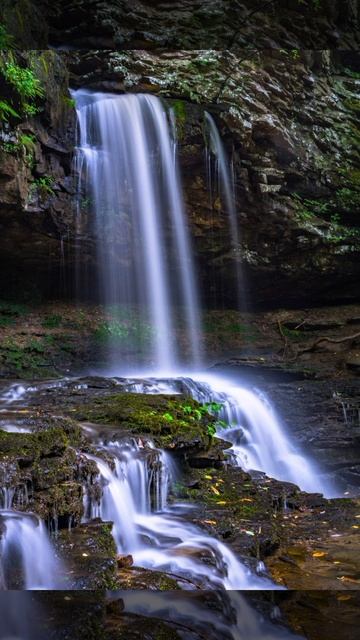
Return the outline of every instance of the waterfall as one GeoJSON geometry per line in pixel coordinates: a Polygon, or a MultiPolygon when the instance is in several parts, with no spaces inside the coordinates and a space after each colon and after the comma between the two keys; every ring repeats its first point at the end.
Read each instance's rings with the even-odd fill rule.
{"type": "Polygon", "coordinates": [[[255,470],[264,472],[271,477],[300,485],[301,489],[311,492],[327,493],[329,489],[319,476],[316,466],[310,463],[305,456],[299,453],[286,434],[265,396],[235,384],[223,377],[212,375],[198,377],[197,381],[190,379],[185,380],[184,384],[191,396],[201,402],[215,401],[223,405],[219,416],[229,427],[225,429],[219,428],[216,435],[232,443],[231,452],[237,464],[245,470],[255,470]]]}
{"type": "MultiPolygon", "coordinates": [[[[237,292],[238,308],[242,309],[246,308],[246,301],[244,285],[244,281],[240,259],[240,236],[238,219],[237,219],[234,177],[231,164],[228,158],[216,124],[213,118],[209,113],[205,111],[205,119],[209,128],[210,148],[216,159],[216,174],[215,185],[217,185],[219,193],[224,202],[229,221],[230,238],[235,260],[235,267],[237,286],[237,292]]],[[[210,196],[212,190],[211,165],[208,158],[207,163],[207,171],[208,175],[210,196]]]]}
{"type": "Polygon", "coordinates": [[[214,402],[221,404],[220,419],[227,424],[227,428],[218,427],[217,436],[231,443],[232,447],[228,451],[233,462],[246,471],[261,471],[274,478],[299,485],[302,490],[310,492],[318,492],[330,497],[336,496],[336,489],[322,478],[315,464],[298,451],[289,438],[264,394],[238,385],[224,377],[206,373],[193,374],[193,378],[183,377],[156,381],[155,379],[134,381],[126,386],[129,391],[141,393],[155,393],[157,383],[162,393],[185,393],[201,403],[214,402]]]}
{"type": "Polygon", "coordinates": [[[17,588],[20,580],[22,589],[50,589],[59,588],[60,581],[59,576],[60,566],[55,557],[54,550],[49,541],[44,524],[35,514],[22,513],[11,510],[0,510],[0,523],[4,528],[0,542],[0,584],[0,588],[11,589],[17,588]]]}
{"type": "Polygon", "coordinates": [[[168,454],[155,450],[151,445],[147,455],[136,446],[130,447],[119,442],[113,442],[103,448],[114,456],[115,462],[114,471],[104,459],[87,456],[96,461],[103,484],[103,491],[100,507],[100,515],[103,520],[114,521],[113,534],[119,552],[132,555],[136,566],[170,572],[208,588],[241,589],[272,589],[277,588],[271,580],[253,574],[246,566],[242,564],[225,544],[206,534],[200,529],[186,520],[186,506],[182,505],[167,506],[169,485],[172,471],[168,454]],[[148,455],[153,456],[150,464],[148,455]]]}
{"type": "MultiPolygon", "coordinates": [[[[156,370],[171,370],[177,365],[180,355],[175,342],[176,307],[180,309],[189,346],[189,362],[196,363],[200,360],[199,337],[199,311],[193,265],[175,153],[166,111],[158,98],[146,94],[115,95],[78,90],[73,92],[77,106],[80,140],[76,164],[79,175],[79,187],[91,201],[91,212],[94,222],[93,231],[96,240],[99,281],[99,298],[106,305],[134,305],[143,315],[142,328],[150,342],[149,355],[156,370]],[[144,324],[149,323],[149,328],[144,329],[144,324]]],[[[137,342],[143,337],[138,335],[137,342]]]]}

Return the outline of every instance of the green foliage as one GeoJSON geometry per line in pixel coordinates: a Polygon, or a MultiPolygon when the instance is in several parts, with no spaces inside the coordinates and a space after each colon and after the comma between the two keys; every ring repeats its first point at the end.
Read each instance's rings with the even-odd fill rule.
{"type": "Polygon", "coordinates": [[[347,187],[343,187],[336,192],[336,201],[337,205],[343,209],[347,210],[358,209],[360,208],[360,189],[352,189],[347,187]]]}
{"type": "Polygon", "coordinates": [[[345,74],[346,75],[354,79],[360,79],[360,72],[356,71],[354,71],[348,68],[344,68],[344,70],[343,70],[345,74]]]}
{"type": "Polygon", "coordinates": [[[10,117],[16,118],[20,117],[19,113],[6,101],[4,100],[0,100],[0,122],[3,121],[7,122],[8,121],[10,117]]]}
{"type": "Polygon", "coordinates": [[[15,320],[13,317],[4,316],[0,315],[0,328],[4,328],[10,326],[14,324],[15,320]]]}
{"type": "Polygon", "coordinates": [[[153,335],[153,330],[150,324],[145,321],[136,313],[126,309],[114,308],[113,312],[116,317],[110,319],[106,321],[101,322],[95,331],[95,337],[99,342],[108,343],[114,348],[120,347],[137,348],[146,346],[150,341],[153,335]]]}
{"type": "Polygon", "coordinates": [[[3,315],[15,317],[20,317],[26,315],[28,312],[28,307],[22,304],[5,301],[0,301],[0,315],[3,315]]]}
{"type": "MultiPolygon", "coordinates": [[[[62,321],[62,316],[58,314],[53,314],[48,316],[47,315],[41,325],[45,328],[57,328],[61,325],[62,321]]],[[[50,335],[49,338],[51,337],[50,335]]]]}
{"type": "Polygon", "coordinates": [[[1,146],[2,150],[6,153],[13,154],[17,154],[21,153],[29,167],[33,164],[34,157],[36,146],[36,140],[35,136],[26,134],[20,134],[18,137],[16,142],[12,141],[1,141],[1,146]]]}
{"type": "Polygon", "coordinates": [[[42,342],[32,339],[25,344],[20,346],[15,339],[8,339],[2,342],[0,353],[0,358],[7,367],[14,370],[23,377],[34,377],[40,373],[43,373],[43,368],[49,364],[45,356],[46,349],[42,342]]]}
{"type": "Polygon", "coordinates": [[[4,25],[0,23],[0,50],[5,50],[13,48],[14,44],[14,40],[13,36],[8,33],[5,26],[4,25]]]}
{"type": "Polygon", "coordinates": [[[347,98],[344,102],[344,104],[347,108],[351,110],[351,111],[360,112],[360,99],[358,98],[347,98]]]}
{"type": "Polygon", "coordinates": [[[74,108],[76,105],[76,101],[72,98],[66,95],[63,95],[62,97],[62,101],[66,106],[70,108],[74,108]]]}
{"type": "Polygon", "coordinates": [[[18,151],[19,150],[18,145],[17,143],[11,141],[5,142],[6,141],[1,141],[1,148],[5,153],[12,154],[16,154],[18,151]]]}
{"type": "Polygon", "coordinates": [[[290,50],[284,49],[279,49],[280,53],[284,55],[286,57],[290,57],[294,60],[298,60],[300,57],[300,50],[298,49],[288,49],[290,50]]]}
{"type": "Polygon", "coordinates": [[[174,111],[177,135],[180,140],[184,135],[185,131],[186,117],[186,111],[185,102],[182,100],[174,100],[172,104],[173,111],[174,111]]]}
{"type": "MultiPolygon", "coordinates": [[[[16,109],[20,105],[19,112],[26,117],[31,117],[35,115],[40,111],[36,101],[45,97],[45,92],[40,80],[34,71],[30,66],[22,66],[18,64],[14,53],[10,51],[0,51],[0,72],[7,84],[12,88],[15,95],[12,101],[16,103],[16,109]]],[[[14,109],[14,113],[10,114],[14,117],[18,117],[19,114],[14,109]]],[[[5,116],[9,116],[9,112],[5,110],[5,116]]]]}
{"type": "Polygon", "coordinates": [[[303,198],[297,194],[293,194],[294,201],[296,210],[296,214],[299,220],[305,222],[309,221],[313,221],[316,216],[322,216],[328,212],[330,204],[329,202],[325,202],[303,198]]]}
{"type": "Polygon", "coordinates": [[[2,73],[6,81],[13,86],[21,98],[34,98],[38,97],[43,98],[45,94],[40,82],[31,69],[27,67],[21,67],[13,62],[9,61],[2,66],[2,73]]]}
{"type": "Polygon", "coordinates": [[[33,195],[37,192],[43,201],[49,197],[54,195],[53,185],[54,183],[54,177],[46,175],[36,179],[31,183],[30,188],[30,194],[33,195]]]}

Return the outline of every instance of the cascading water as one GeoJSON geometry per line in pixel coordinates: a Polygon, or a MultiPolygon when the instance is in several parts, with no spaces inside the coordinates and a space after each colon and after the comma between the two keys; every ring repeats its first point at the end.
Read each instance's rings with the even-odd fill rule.
{"type": "Polygon", "coordinates": [[[89,457],[96,462],[104,485],[99,512],[101,519],[114,521],[113,533],[119,552],[132,554],[136,566],[167,571],[189,580],[193,585],[199,583],[209,588],[240,589],[273,589],[277,587],[268,579],[256,576],[239,561],[226,545],[207,535],[200,529],[186,521],[186,507],[182,505],[166,506],[170,472],[167,455],[150,447],[147,455],[136,446],[129,446],[114,442],[104,448],[115,457],[115,468],[114,472],[105,461],[99,458],[89,457]],[[149,467],[149,453],[153,460],[149,467]],[[150,500],[153,493],[154,501],[150,500]],[[207,561],[203,562],[204,555],[207,561]]]}
{"type": "MultiPolygon", "coordinates": [[[[236,209],[236,201],[235,194],[234,177],[231,164],[228,158],[216,124],[213,118],[209,113],[205,111],[205,119],[209,129],[209,137],[210,149],[216,159],[215,184],[220,195],[224,202],[229,219],[230,240],[235,257],[235,267],[237,286],[237,295],[238,307],[242,309],[246,308],[246,303],[244,281],[240,259],[240,237],[239,226],[236,209]]],[[[211,178],[211,165],[208,160],[209,167],[208,171],[209,175],[209,189],[211,194],[213,181],[211,178]]]]}
{"type": "MultiPolygon", "coordinates": [[[[298,484],[303,490],[311,492],[317,491],[330,497],[336,494],[334,487],[322,479],[316,466],[298,452],[289,439],[264,395],[237,385],[227,378],[205,373],[198,374],[192,378],[182,377],[164,381],[159,379],[158,385],[161,393],[186,393],[201,403],[216,402],[221,404],[220,419],[228,425],[226,429],[219,427],[216,434],[233,445],[228,451],[235,463],[245,470],[261,471],[277,479],[298,484]]],[[[156,379],[149,381],[134,381],[126,386],[128,390],[143,393],[155,393],[156,379]]]]}
{"type": "Polygon", "coordinates": [[[18,588],[18,582],[25,589],[50,589],[59,588],[61,581],[59,577],[60,565],[55,557],[54,550],[48,538],[43,522],[34,514],[22,513],[10,509],[0,511],[0,523],[4,529],[0,543],[0,587],[4,589],[11,589],[18,588]]]}
{"type": "Polygon", "coordinates": [[[179,360],[180,355],[175,344],[174,317],[175,307],[180,307],[190,348],[189,361],[195,364],[200,360],[199,310],[193,266],[175,154],[166,111],[158,98],[146,94],[116,95],[77,90],[73,92],[77,107],[80,136],[80,143],[77,156],[77,170],[80,176],[79,192],[84,192],[91,201],[97,247],[100,298],[105,305],[134,305],[144,313],[146,320],[150,322],[150,353],[154,367],[164,371],[173,369],[179,360]],[[175,259],[170,257],[167,248],[171,248],[175,259]]]}

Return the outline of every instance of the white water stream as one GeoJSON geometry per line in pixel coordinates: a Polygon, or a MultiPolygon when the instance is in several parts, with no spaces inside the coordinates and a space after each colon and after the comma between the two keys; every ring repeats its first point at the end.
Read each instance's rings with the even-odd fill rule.
{"type": "Polygon", "coordinates": [[[160,100],[156,96],[141,94],[121,95],[94,93],[81,89],[71,94],[76,99],[80,137],[77,159],[77,169],[79,176],[79,194],[85,194],[91,202],[98,257],[99,298],[106,305],[135,303],[150,324],[150,358],[154,367],[171,370],[182,356],[174,339],[174,310],[179,308],[190,347],[190,361],[196,364],[200,359],[199,309],[191,250],[176,159],[175,142],[172,138],[168,115],[160,100]]]}
{"type": "MultiPolygon", "coordinates": [[[[209,113],[205,111],[205,117],[209,130],[209,149],[216,158],[215,183],[218,192],[221,198],[224,202],[225,208],[228,216],[230,241],[234,255],[234,268],[236,276],[237,288],[237,296],[238,308],[242,309],[246,308],[246,300],[243,275],[240,258],[240,232],[236,207],[234,177],[231,164],[228,157],[222,140],[219,131],[213,118],[209,113]]],[[[210,196],[211,194],[213,181],[210,176],[209,184],[210,196]]],[[[209,171],[211,173],[211,164],[208,159],[209,171]]]]}
{"type": "Polygon", "coordinates": [[[55,557],[54,550],[49,540],[46,529],[42,521],[34,514],[16,512],[10,508],[6,510],[0,510],[0,524],[4,529],[0,543],[0,589],[7,589],[19,588],[18,581],[23,589],[52,589],[59,588],[60,582],[60,566],[55,557]],[[17,577],[14,586],[14,575],[17,577]]]}
{"type": "Polygon", "coordinates": [[[174,468],[168,455],[160,451],[139,449],[135,444],[131,447],[120,442],[113,442],[104,448],[115,457],[115,470],[111,469],[108,463],[98,457],[87,456],[96,461],[103,485],[103,492],[100,504],[91,506],[90,513],[98,513],[103,520],[110,520],[114,522],[113,533],[119,553],[132,555],[136,566],[168,572],[185,578],[193,586],[197,584],[205,588],[244,589],[273,589],[277,586],[269,579],[254,575],[245,565],[241,563],[225,544],[210,536],[187,520],[190,507],[182,505],[167,506],[168,492],[174,468]]]}

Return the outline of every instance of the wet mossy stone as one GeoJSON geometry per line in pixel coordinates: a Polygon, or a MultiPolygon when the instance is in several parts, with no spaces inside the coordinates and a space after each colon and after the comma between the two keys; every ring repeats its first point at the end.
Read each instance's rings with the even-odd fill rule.
{"type": "Polygon", "coordinates": [[[65,529],[60,532],[56,543],[57,547],[69,570],[67,573],[69,581],[68,588],[75,589],[117,589],[120,585],[117,578],[117,553],[115,544],[112,534],[113,523],[96,520],[74,528],[70,531],[65,529]]]}
{"type": "Polygon", "coordinates": [[[204,450],[210,446],[209,425],[216,423],[216,418],[208,413],[201,405],[194,400],[178,395],[158,395],[123,393],[119,393],[104,397],[96,398],[93,401],[76,408],[72,415],[81,420],[86,420],[104,425],[113,425],[130,434],[148,436],[159,446],[166,449],[180,450],[191,449],[204,450]]]}
{"type": "Polygon", "coordinates": [[[43,424],[39,431],[32,433],[15,433],[0,431],[0,458],[14,458],[18,460],[20,466],[29,464],[29,465],[42,458],[48,458],[62,456],[69,445],[75,447],[80,445],[82,436],[80,427],[69,420],[65,419],[57,426],[47,428],[43,424]]]}

